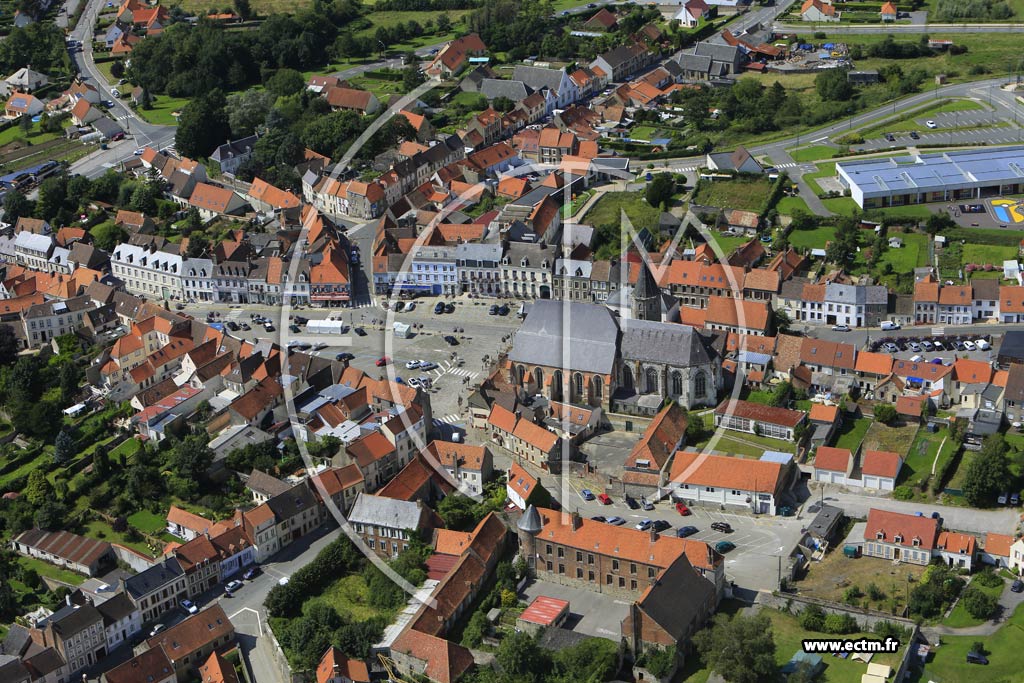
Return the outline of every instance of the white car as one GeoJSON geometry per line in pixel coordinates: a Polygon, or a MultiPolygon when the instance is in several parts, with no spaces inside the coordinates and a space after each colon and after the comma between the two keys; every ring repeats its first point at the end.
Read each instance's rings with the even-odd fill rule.
{"type": "Polygon", "coordinates": [[[977,348],[974,342],[969,340],[963,342],[964,349],[968,351],[973,351],[977,348]]]}
{"type": "Polygon", "coordinates": [[[232,593],[236,590],[244,586],[243,582],[236,580],[234,580],[225,585],[225,593],[232,593]]]}
{"type": "Polygon", "coordinates": [[[414,311],[416,307],[416,303],[414,302],[410,302],[406,304],[406,309],[405,307],[406,312],[410,312],[414,311]]]}
{"type": "Polygon", "coordinates": [[[934,129],[938,127],[936,123],[932,120],[926,120],[925,125],[930,129],[934,129]]]}
{"type": "Polygon", "coordinates": [[[416,369],[420,367],[421,363],[419,360],[410,360],[404,365],[408,369],[416,369]]]}

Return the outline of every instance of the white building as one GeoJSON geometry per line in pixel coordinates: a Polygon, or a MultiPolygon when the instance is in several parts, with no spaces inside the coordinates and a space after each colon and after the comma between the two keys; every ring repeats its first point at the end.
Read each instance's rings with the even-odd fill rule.
{"type": "Polygon", "coordinates": [[[430,292],[434,294],[455,295],[460,289],[456,253],[455,249],[448,247],[422,246],[413,252],[411,272],[407,275],[403,284],[404,289],[411,285],[414,290],[430,292]]]}
{"type": "Polygon", "coordinates": [[[184,273],[182,256],[130,244],[122,243],[115,248],[110,258],[112,274],[125,283],[125,288],[129,293],[152,298],[173,299],[185,299],[182,273],[184,273]]]}
{"type": "Polygon", "coordinates": [[[673,499],[687,504],[741,507],[756,514],[775,514],[779,499],[788,487],[793,469],[791,459],[786,463],[768,460],[754,460],[745,458],[702,454],[689,451],[676,452],[672,462],[668,486],[673,499]]]}

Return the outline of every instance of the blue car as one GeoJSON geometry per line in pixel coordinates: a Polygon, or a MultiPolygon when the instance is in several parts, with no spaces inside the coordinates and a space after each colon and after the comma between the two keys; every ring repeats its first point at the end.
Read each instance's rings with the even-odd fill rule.
{"type": "Polygon", "coordinates": [[[582,498],[586,501],[590,501],[595,500],[596,496],[588,489],[582,489],[581,494],[582,498]]]}
{"type": "Polygon", "coordinates": [[[693,535],[697,533],[698,529],[694,526],[685,526],[678,529],[676,533],[677,537],[681,538],[685,538],[693,535]]]}

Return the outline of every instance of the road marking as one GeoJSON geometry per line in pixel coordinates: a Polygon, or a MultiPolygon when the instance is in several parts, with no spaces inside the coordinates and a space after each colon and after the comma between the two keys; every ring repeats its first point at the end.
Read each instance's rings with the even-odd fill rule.
{"type": "Polygon", "coordinates": [[[258,611],[249,607],[245,607],[240,609],[234,613],[229,615],[229,619],[234,619],[243,612],[251,612],[256,615],[258,630],[260,636],[264,635],[263,634],[262,621],[260,615],[258,611]]]}
{"type": "Polygon", "coordinates": [[[823,141],[828,139],[829,136],[823,136],[825,137],[818,138],[810,141],[811,143],[815,143],[823,141]]]}
{"type": "Polygon", "coordinates": [[[438,418],[434,418],[432,423],[436,426],[440,426],[442,424],[458,425],[463,423],[465,421],[457,414],[451,414],[438,418]]]}

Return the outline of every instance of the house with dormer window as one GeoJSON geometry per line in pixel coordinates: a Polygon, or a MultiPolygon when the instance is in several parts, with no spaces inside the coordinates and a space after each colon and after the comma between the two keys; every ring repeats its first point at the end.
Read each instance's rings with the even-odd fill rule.
{"type": "Polygon", "coordinates": [[[518,298],[539,299],[552,299],[553,272],[557,253],[553,248],[544,243],[511,242],[501,262],[501,284],[504,295],[518,298]]]}
{"type": "Polygon", "coordinates": [[[592,303],[596,300],[590,289],[593,263],[589,260],[573,259],[556,259],[553,281],[554,287],[554,298],[561,300],[579,301],[588,303],[592,303]]]}
{"type": "Polygon", "coordinates": [[[863,555],[894,561],[899,561],[922,565],[927,565],[938,548],[940,525],[938,519],[871,508],[869,512],[863,535],[863,555]]]}

